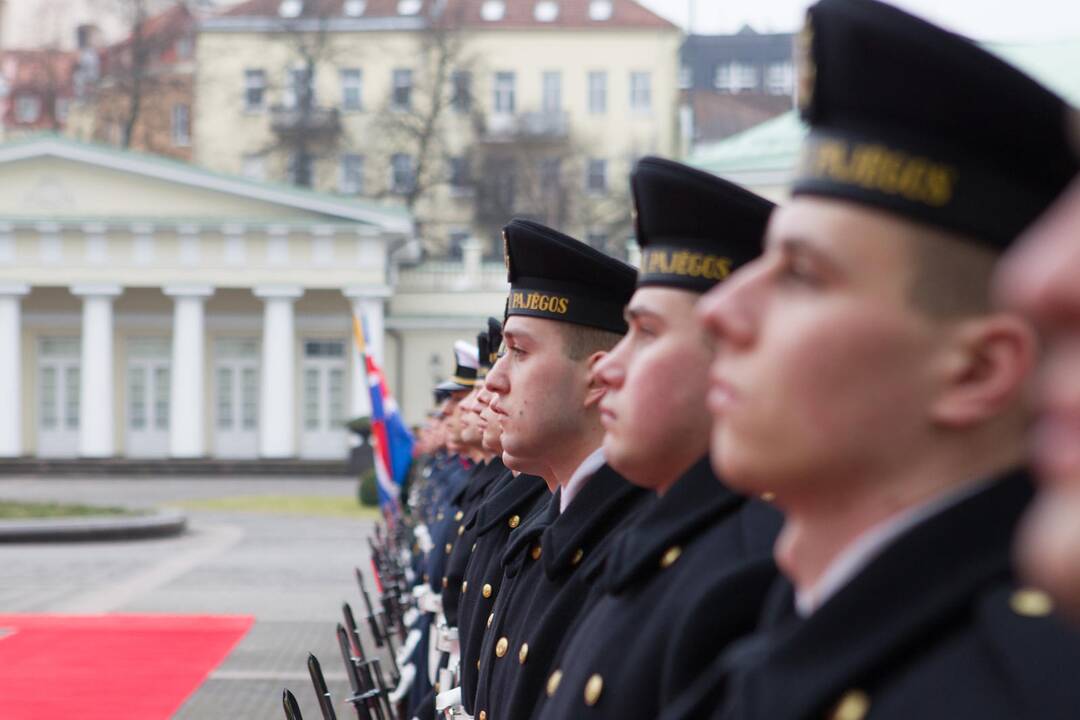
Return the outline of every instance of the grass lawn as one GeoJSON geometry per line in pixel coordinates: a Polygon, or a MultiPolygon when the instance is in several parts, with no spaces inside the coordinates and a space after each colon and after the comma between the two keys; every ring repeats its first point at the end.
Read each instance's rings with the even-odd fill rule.
{"type": "Polygon", "coordinates": [[[354,497],[253,495],[247,496],[223,497],[184,501],[171,504],[181,509],[196,510],[262,513],[354,518],[374,520],[381,517],[377,508],[361,506],[354,497]]]}
{"type": "Polygon", "coordinates": [[[144,512],[120,507],[107,507],[49,502],[28,502],[0,500],[0,520],[17,520],[50,518],[102,516],[130,516],[142,514],[144,512]]]}

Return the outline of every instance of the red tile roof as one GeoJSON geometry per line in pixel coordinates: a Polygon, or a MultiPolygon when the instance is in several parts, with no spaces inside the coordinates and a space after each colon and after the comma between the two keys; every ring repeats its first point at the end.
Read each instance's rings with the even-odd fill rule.
{"type": "MultiPolygon", "coordinates": [[[[608,20],[592,20],[589,14],[591,0],[550,0],[558,6],[558,15],[553,21],[545,22],[535,19],[535,6],[542,0],[505,0],[505,10],[501,19],[493,21],[485,20],[480,13],[485,0],[445,0],[444,16],[467,27],[484,28],[543,28],[548,27],[566,29],[597,28],[635,28],[672,30],[676,26],[633,0],[610,0],[613,9],[608,20]]],[[[277,17],[282,0],[249,0],[226,11],[224,16],[243,17],[277,17]]],[[[344,18],[344,0],[304,0],[304,17],[344,18]]],[[[398,0],[367,0],[362,18],[398,17],[398,0]]],[[[422,0],[421,14],[427,15],[436,0],[422,0]]]]}

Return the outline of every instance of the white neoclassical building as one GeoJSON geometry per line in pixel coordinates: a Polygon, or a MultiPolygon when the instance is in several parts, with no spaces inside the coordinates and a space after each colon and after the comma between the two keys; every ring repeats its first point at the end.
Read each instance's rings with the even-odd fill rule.
{"type": "Polygon", "coordinates": [[[352,313],[362,317],[370,332],[369,349],[383,362],[389,255],[411,234],[410,217],[399,209],[211,173],[178,163],[47,136],[0,146],[0,457],[343,458],[347,447],[344,419],[368,412],[367,390],[360,378],[350,331],[352,313]]]}

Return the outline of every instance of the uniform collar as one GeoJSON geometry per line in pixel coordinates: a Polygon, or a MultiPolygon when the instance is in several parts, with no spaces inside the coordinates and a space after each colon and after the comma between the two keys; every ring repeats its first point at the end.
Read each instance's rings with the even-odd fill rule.
{"type": "Polygon", "coordinates": [[[885,548],[907,531],[932,516],[976,493],[989,482],[983,482],[932,499],[919,505],[904,510],[862,533],[833,559],[813,586],[795,591],[795,608],[799,616],[808,617],[853,578],[885,548]]]}
{"type": "Polygon", "coordinates": [[[588,455],[573,473],[566,485],[562,490],[560,504],[560,512],[565,512],[574,498],[589,479],[599,468],[605,464],[605,460],[602,445],[588,455]]]}
{"type": "Polygon", "coordinates": [[[791,584],[782,578],[774,588],[762,632],[736,648],[731,655],[738,687],[730,694],[747,720],[786,720],[820,715],[840,693],[886,666],[925,649],[948,618],[967,611],[973,596],[987,585],[1010,577],[1010,543],[1018,520],[1034,491],[1027,472],[1015,470],[905,532],[806,620],[795,620],[791,584]],[[918,592],[902,591],[914,577],[918,577],[918,592]],[[830,648],[824,660],[820,650],[830,648]]]}
{"type": "Polygon", "coordinates": [[[711,526],[721,517],[737,511],[745,502],[743,497],[735,494],[717,479],[706,456],[689,469],[636,523],[625,532],[610,554],[605,571],[605,584],[609,592],[617,593],[644,576],[660,571],[660,559],[671,547],[685,542],[694,535],[711,526]]]}
{"type": "Polygon", "coordinates": [[[483,468],[475,474],[466,487],[464,495],[464,502],[469,503],[474,501],[487,491],[495,479],[499,477],[506,469],[500,458],[497,456],[479,467],[483,468]]]}
{"type": "Polygon", "coordinates": [[[549,497],[546,504],[540,512],[535,513],[522,525],[512,532],[503,555],[502,563],[505,567],[512,564],[516,558],[522,558],[549,526],[559,518],[560,496],[560,490],[556,490],[554,494],[549,497]]]}
{"type": "Polygon", "coordinates": [[[504,522],[516,512],[520,512],[538,496],[548,490],[545,482],[537,476],[522,474],[506,481],[490,498],[482,503],[478,511],[476,521],[478,535],[484,535],[500,523],[504,522]]]}
{"type": "Polygon", "coordinates": [[[576,499],[543,533],[542,542],[543,561],[546,574],[551,578],[590,557],[600,541],[611,529],[611,518],[618,516],[623,512],[627,503],[646,497],[647,492],[631,484],[609,466],[605,464],[598,469],[581,489],[576,499]]]}

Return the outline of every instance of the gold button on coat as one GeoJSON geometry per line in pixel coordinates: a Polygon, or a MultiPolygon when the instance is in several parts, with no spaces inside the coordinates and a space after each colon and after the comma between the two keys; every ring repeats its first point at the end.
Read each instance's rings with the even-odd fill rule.
{"type": "Polygon", "coordinates": [[[444,576],[442,579],[442,586],[444,589],[447,588],[448,584],[448,577],[444,576]]]}
{"type": "Polygon", "coordinates": [[[455,514],[454,519],[455,521],[459,521],[462,520],[463,516],[463,511],[460,510],[455,514]]]}
{"type": "Polygon", "coordinates": [[[517,528],[520,524],[521,519],[520,516],[515,514],[508,519],[508,524],[511,529],[517,528]]]}
{"type": "Polygon", "coordinates": [[[539,560],[542,554],[542,548],[538,543],[530,550],[530,555],[533,560],[539,560]]]}
{"type": "Polygon", "coordinates": [[[485,584],[482,588],[482,594],[484,598],[490,598],[492,594],[492,586],[489,584],[485,584]]]}
{"type": "Polygon", "coordinates": [[[464,526],[459,526],[457,532],[457,533],[460,537],[464,532],[465,529],[464,526]]]}
{"type": "Polygon", "coordinates": [[[1044,617],[1053,612],[1053,600],[1044,592],[1034,588],[1025,588],[1015,591],[1010,599],[1010,606],[1016,614],[1027,617],[1044,617]]]}
{"type": "Polygon", "coordinates": [[[507,652],[509,643],[508,639],[505,636],[498,639],[497,644],[496,643],[495,653],[497,657],[501,658],[505,656],[507,652]]]}
{"type": "Polygon", "coordinates": [[[579,564],[582,560],[584,556],[584,551],[580,548],[575,551],[575,552],[571,559],[571,564],[575,566],[579,564]]]}
{"type": "Polygon", "coordinates": [[[487,618],[486,628],[490,628],[493,622],[494,617],[494,613],[490,613],[488,619],[487,618]]]}
{"type": "Polygon", "coordinates": [[[467,586],[467,581],[463,581],[461,587],[461,591],[462,593],[466,592],[467,586]]]}
{"type": "Polygon", "coordinates": [[[870,698],[863,690],[854,689],[846,692],[835,706],[830,718],[832,720],[862,720],[868,712],[870,707],[870,698]]]}
{"type": "Polygon", "coordinates": [[[677,561],[681,555],[682,550],[681,547],[676,545],[669,548],[663,555],[660,560],[660,567],[665,569],[669,567],[677,561]]]}
{"type": "Polygon", "coordinates": [[[523,643],[519,651],[518,657],[519,659],[519,663],[523,665],[528,657],[529,647],[527,643],[523,643]]]}
{"type": "Polygon", "coordinates": [[[452,544],[448,542],[445,546],[445,554],[449,555],[450,553],[451,555],[452,548],[452,544]]]}
{"type": "Polygon", "coordinates": [[[585,704],[591,707],[597,704],[603,689],[603,678],[598,674],[594,674],[588,680],[585,687],[584,694],[585,704]]]}
{"type": "Polygon", "coordinates": [[[478,716],[479,720],[486,720],[487,716],[487,715],[486,711],[482,710],[481,710],[478,716]]]}
{"type": "Polygon", "coordinates": [[[562,675],[561,670],[557,669],[549,676],[546,688],[546,692],[549,697],[553,696],[557,690],[561,681],[562,675]]]}

